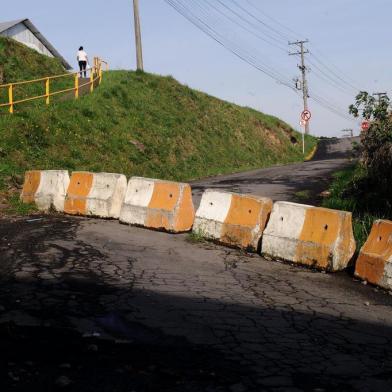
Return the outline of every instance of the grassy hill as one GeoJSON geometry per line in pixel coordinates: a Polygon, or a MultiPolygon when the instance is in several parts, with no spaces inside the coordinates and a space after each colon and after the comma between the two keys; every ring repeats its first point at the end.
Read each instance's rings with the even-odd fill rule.
{"type": "Polygon", "coordinates": [[[64,68],[59,60],[57,59],[45,57],[10,38],[0,37],[0,75],[3,74],[3,79],[2,83],[8,83],[32,79],[51,75],[60,74],[65,72],[64,68]]]}
{"type": "MultiPolygon", "coordinates": [[[[18,192],[25,169],[59,169],[121,172],[128,176],[136,175],[178,180],[188,180],[221,173],[226,173],[303,160],[300,135],[279,119],[220,100],[182,85],[172,78],[142,73],[122,71],[113,71],[105,74],[102,85],[91,95],[83,97],[77,101],[71,100],[50,105],[20,106],[13,116],[3,113],[0,118],[0,192],[5,200],[18,192]]],[[[315,145],[315,139],[308,136],[307,145],[309,150],[315,145]]],[[[48,60],[40,55],[42,63],[48,60]]],[[[29,49],[23,49],[31,54],[29,49]]]]}

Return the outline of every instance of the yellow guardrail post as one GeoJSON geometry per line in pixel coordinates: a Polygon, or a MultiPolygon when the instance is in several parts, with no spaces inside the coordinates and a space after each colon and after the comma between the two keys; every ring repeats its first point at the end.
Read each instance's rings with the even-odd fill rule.
{"type": "Polygon", "coordinates": [[[94,89],[94,68],[91,68],[90,73],[90,92],[92,93],[94,89]]]}
{"type": "Polygon", "coordinates": [[[106,66],[106,70],[108,70],[109,66],[107,62],[98,57],[93,57],[94,64],[90,69],[90,77],[88,82],[83,81],[83,84],[80,84],[79,73],[80,72],[57,75],[31,80],[24,81],[1,85],[0,88],[8,89],[8,102],[2,103],[0,101],[0,107],[9,107],[9,113],[13,114],[14,112],[15,105],[36,100],[40,100],[45,99],[45,104],[50,105],[51,96],[74,92],[75,99],[78,99],[80,94],[80,88],[90,86],[90,92],[92,93],[95,87],[94,83],[100,85],[103,79],[103,62],[106,66]],[[21,99],[15,99],[14,95],[15,93],[15,86],[29,85],[34,83],[44,83],[45,87],[45,93],[39,94],[21,99]],[[68,77],[74,76],[74,86],[72,87],[57,91],[51,91],[51,80],[68,77]]]}
{"type": "Polygon", "coordinates": [[[77,72],[75,75],[74,81],[75,85],[75,99],[78,99],[79,97],[79,76],[77,72]]]}
{"type": "Polygon", "coordinates": [[[46,98],[45,100],[47,105],[49,105],[50,101],[50,80],[48,77],[45,82],[45,94],[46,98]]]}
{"type": "Polygon", "coordinates": [[[100,58],[97,58],[97,62],[99,75],[99,86],[102,82],[103,73],[102,70],[102,62],[100,58]]]}
{"type": "Polygon", "coordinates": [[[10,84],[9,87],[8,91],[9,99],[9,111],[12,115],[14,113],[13,96],[13,84],[10,84]]]}

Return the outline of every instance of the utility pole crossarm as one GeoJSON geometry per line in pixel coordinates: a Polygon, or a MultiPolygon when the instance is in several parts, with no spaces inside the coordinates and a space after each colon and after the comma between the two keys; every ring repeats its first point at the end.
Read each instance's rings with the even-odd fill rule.
{"type": "Polygon", "coordinates": [[[383,98],[387,96],[387,93],[385,92],[379,92],[377,93],[373,93],[373,96],[376,96],[378,100],[378,104],[380,104],[383,98]]]}

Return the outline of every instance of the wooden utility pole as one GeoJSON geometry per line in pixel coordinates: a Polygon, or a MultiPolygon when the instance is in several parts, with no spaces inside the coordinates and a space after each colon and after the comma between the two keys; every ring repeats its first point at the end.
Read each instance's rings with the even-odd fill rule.
{"type": "MultiPolygon", "coordinates": [[[[300,52],[290,53],[290,55],[300,55],[301,57],[301,65],[298,66],[301,71],[302,75],[302,82],[301,89],[303,93],[304,111],[308,111],[308,96],[309,98],[308,90],[307,77],[306,79],[307,68],[305,64],[305,54],[309,53],[309,51],[304,49],[304,44],[309,42],[308,41],[308,40],[304,41],[298,41],[289,43],[289,45],[296,45],[300,47],[300,52]]],[[[306,121],[305,129],[305,133],[308,134],[310,133],[309,121],[306,121]]]]}
{"type": "Polygon", "coordinates": [[[137,69],[143,71],[144,67],[143,66],[142,42],[141,35],[140,19],[139,12],[139,0],[133,0],[134,16],[135,37],[136,47],[137,69]]]}

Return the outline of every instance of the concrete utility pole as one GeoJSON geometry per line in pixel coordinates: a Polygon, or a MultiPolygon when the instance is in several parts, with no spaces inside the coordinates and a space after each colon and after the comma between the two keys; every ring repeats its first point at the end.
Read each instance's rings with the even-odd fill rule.
{"type": "Polygon", "coordinates": [[[386,92],[380,92],[378,93],[373,93],[373,96],[376,96],[378,99],[378,104],[380,104],[382,99],[383,98],[388,95],[387,94],[386,92]]]}
{"type": "Polygon", "coordinates": [[[141,36],[140,19],[139,12],[139,0],[133,0],[134,16],[135,37],[136,47],[137,69],[143,71],[144,67],[143,66],[142,43],[141,36]]]}
{"type": "MultiPolygon", "coordinates": [[[[301,65],[298,66],[302,73],[302,83],[301,87],[303,94],[304,110],[308,110],[308,87],[307,80],[306,76],[307,68],[305,64],[305,54],[309,53],[309,51],[304,49],[304,44],[309,42],[307,40],[303,41],[290,42],[289,45],[296,45],[300,47],[300,52],[290,53],[290,55],[300,55],[301,57],[301,65]]],[[[308,134],[310,133],[309,121],[307,121],[305,127],[305,133],[308,134]]]]}

